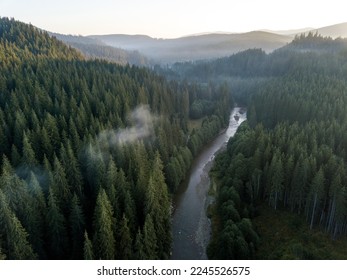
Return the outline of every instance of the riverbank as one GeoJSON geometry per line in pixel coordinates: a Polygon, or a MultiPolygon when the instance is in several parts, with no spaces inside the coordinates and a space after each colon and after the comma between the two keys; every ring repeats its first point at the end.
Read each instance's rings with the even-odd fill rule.
{"type": "Polygon", "coordinates": [[[211,226],[210,221],[206,215],[207,207],[210,203],[210,199],[208,196],[208,192],[210,184],[209,171],[212,166],[215,155],[226,144],[228,140],[236,131],[238,127],[246,118],[245,114],[237,121],[234,117],[243,108],[237,107],[232,110],[230,115],[228,128],[205,146],[199,153],[193,162],[191,169],[187,177],[179,187],[177,192],[173,200],[173,214],[172,218],[173,238],[172,259],[207,259],[206,250],[208,242],[209,244],[211,226]]]}

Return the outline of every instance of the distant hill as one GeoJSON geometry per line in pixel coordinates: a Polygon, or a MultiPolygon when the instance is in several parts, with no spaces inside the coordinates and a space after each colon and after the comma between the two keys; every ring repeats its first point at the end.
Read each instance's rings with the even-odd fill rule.
{"type": "Polygon", "coordinates": [[[262,31],[276,34],[283,35],[296,36],[294,35],[304,33],[314,30],[314,28],[308,27],[306,28],[295,29],[285,30],[271,30],[265,29],[260,31],[262,31]]]}
{"type": "Polygon", "coordinates": [[[237,34],[209,34],[190,36],[173,39],[157,39],[142,35],[100,35],[90,36],[90,38],[95,39],[113,47],[121,48],[129,50],[137,50],[159,63],[171,63],[179,61],[191,61],[203,59],[211,59],[231,55],[240,51],[252,48],[261,48],[267,52],[270,52],[278,48],[283,46],[292,40],[291,36],[282,35],[261,31],[254,31],[252,32],[237,34]]]}
{"type": "Polygon", "coordinates": [[[81,36],[67,35],[60,34],[54,33],[49,33],[53,36],[62,41],[66,44],[81,51],[87,58],[92,58],[102,59],[122,65],[131,64],[129,65],[146,66],[150,66],[151,64],[150,60],[135,50],[127,50],[119,48],[116,48],[106,44],[100,40],[93,38],[81,36]]]}
{"type": "Polygon", "coordinates": [[[280,48],[291,42],[296,35],[311,32],[315,33],[316,31],[323,36],[328,36],[333,38],[342,37],[347,37],[347,23],[342,23],[317,29],[311,28],[306,28],[291,30],[270,31],[266,30],[254,31],[246,33],[233,34],[227,33],[209,33],[193,35],[174,39],[160,39],[154,38],[144,35],[126,35],[122,34],[106,35],[93,35],[88,37],[94,39],[107,45],[132,51],[136,50],[150,58],[161,64],[178,62],[191,61],[206,59],[212,59],[225,56],[229,56],[243,50],[255,48],[260,48],[267,52],[271,52],[276,49],[280,48]]]}
{"type": "Polygon", "coordinates": [[[330,37],[334,39],[339,37],[343,38],[347,38],[347,22],[343,23],[341,23],[323,27],[317,28],[310,28],[312,27],[298,29],[288,30],[262,30],[262,31],[276,34],[292,36],[293,38],[295,35],[306,34],[306,36],[309,32],[313,33],[317,33],[323,36],[324,37],[330,37]]]}
{"type": "Polygon", "coordinates": [[[347,22],[343,23],[342,23],[329,26],[316,29],[313,30],[313,32],[317,32],[316,31],[323,36],[327,36],[329,37],[336,38],[340,37],[343,38],[347,38],[347,22]]]}
{"type": "Polygon", "coordinates": [[[84,44],[96,45],[105,46],[106,44],[99,40],[91,38],[84,36],[78,35],[68,35],[51,32],[49,32],[50,35],[66,43],[73,44],[73,43],[84,44]]]}

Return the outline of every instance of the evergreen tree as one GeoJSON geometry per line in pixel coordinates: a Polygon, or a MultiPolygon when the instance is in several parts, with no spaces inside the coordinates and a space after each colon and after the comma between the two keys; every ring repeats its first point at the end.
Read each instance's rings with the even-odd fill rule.
{"type": "Polygon", "coordinates": [[[47,230],[47,241],[48,241],[47,245],[49,249],[48,251],[50,258],[55,259],[64,259],[66,256],[66,252],[68,244],[65,219],[57,203],[55,195],[52,188],[50,188],[48,198],[48,207],[46,217],[46,223],[48,227],[47,230]]]}
{"type": "Polygon", "coordinates": [[[85,228],[85,224],[83,212],[78,198],[76,194],[74,194],[74,195],[71,202],[71,208],[69,218],[70,231],[71,245],[71,258],[74,259],[81,259],[82,257],[82,252],[85,228]]]}
{"type": "Polygon", "coordinates": [[[27,216],[28,223],[27,230],[29,234],[29,239],[32,246],[35,251],[38,255],[41,260],[47,258],[46,249],[45,251],[44,244],[45,217],[47,211],[47,207],[45,198],[41,187],[39,182],[38,182],[37,178],[33,172],[31,171],[28,185],[31,198],[29,201],[27,216]]]}
{"type": "Polygon", "coordinates": [[[146,258],[146,254],[144,250],[143,237],[140,229],[139,229],[136,235],[134,247],[134,252],[133,259],[138,260],[145,260],[146,258]]]}
{"type": "Polygon", "coordinates": [[[101,188],[98,195],[94,212],[93,229],[94,227],[93,245],[93,249],[96,259],[114,259],[116,250],[115,246],[115,242],[114,231],[115,224],[112,207],[110,202],[104,189],[101,188]]]}
{"type": "Polygon", "coordinates": [[[311,195],[313,201],[312,206],[311,216],[310,223],[310,228],[312,229],[314,222],[316,213],[320,203],[321,198],[323,194],[324,188],[324,174],[322,168],[320,168],[320,170],[316,174],[312,182],[311,186],[310,197],[311,195]]]}
{"type": "Polygon", "coordinates": [[[283,168],[282,161],[279,154],[275,154],[272,160],[270,167],[270,194],[269,203],[273,206],[276,211],[278,203],[278,202],[281,198],[283,190],[283,168]]]}
{"type": "Polygon", "coordinates": [[[159,254],[159,258],[164,259],[168,258],[171,247],[171,204],[168,193],[168,189],[166,185],[164,176],[163,171],[163,167],[162,162],[160,158],[160,154],[157,152],[154,159],[150,178],[147,192],[148,194],[146,203],[147,215],[149,214],[154,224],[158,246],[159,254]]]}
{"type": "Polygon", "coordinates": [[[60,206],[64,208],[65,211],[69,208],[65,205],[69,200],[71,196],[70,186],[68,184],[66,177],[65,169],[56,156],[54,156],[53,174],[53,183],[52,187],[57,197],[57,202],[58,202],[60,206]]]}
{"type": "Polygon", "coordinates": [[[84,233],[84,248],[83,246],[84,254],[84,260],[92,260],[94,259],[93,248],[92,243],[88,237],[88,235],[86,231],[84,233]]]}
{"type": "Polygon", "coordinates": [[[22,162],[26,167],[31,169],[37,166],[37,162],[36,158],[35,153],[25,133],[24,132],[23,141],[23,153],[22,162]]]}
{"type": "Polygon", "coordinates": [[[82,195],[82,191],[83,181],[81,172],[79,164],[75,156],[71,146],[70,141],[69,141],[66,148],[63,146],[61,146],[60,156],[61,160],[61,163],[64,167],[66,175],[67,183],[71,188],[71,193],[75,192],[80,198],[82,195]]]}
{"type": "Polygon", "coordinates": [[[128,223],[127,219],[124,214],[120,225],[119,240],[119,252],[120,258],[126,260],[131,258],[132,254],[132,239],[130,233],[130,231],[128,227],[128,223]]]}
{"type": "Polygon", "coordinates": [[[106,179],[105,190],[113,208],[115,216],[119,218],[121,218],[117,216],[120,215],[119,205],[118,201],[117,201],[119,197],[116,193],[116,190],[115,185],[117,181],[117,169],[115,164],[113,160],[111,159],[108,166],[107,175],[106,179]]]}
{"type": "Polygon", "coordinates": [[[18,260],[29,259],[34,259],[37,257],[28,241],[28,234],[21,224],[17,217],[15,215],[10,209],[5,197],[4,193],[0,190],[0,226],[1,224],[0,234],[5,238],[6,242],[8,257],[10,259],[18,260]]]}
{"type": "MultiPolygon", "coordinates": [[[[143,248],[144,254],[146,259],[151,259],[149,260],[157,259],[158,253],[158,249],[157,238],[152,218],[149,214],[147,214],[143,230],[143,248]]],[[[140,254],[140,251],[138,251],[138,254],[140,254]]]]}
{"type": "Polygon", "coordinates": [[[14,166],[18,166],[21,162],[21,157],[16,146],[13,143],[11,150],[11,161],[14,166]]]}

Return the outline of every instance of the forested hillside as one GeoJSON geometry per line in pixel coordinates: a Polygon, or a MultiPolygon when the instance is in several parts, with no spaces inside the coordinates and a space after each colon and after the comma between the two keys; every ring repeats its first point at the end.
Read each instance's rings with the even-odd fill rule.
{"type": "Polygon", "coordinates": [[[262,242],[264,231],[256,231],[261,228],[271,228],[276,218],[276,213],[291,212],[296,215],[293,221],[281,221],[282,229],[266,241],[275,243],[272,251],[265,257],[272,258],[308,259],[323,258],[347,258],[346,254],[330,250],[322,240],[314,244],[306,231],[304,236],[300,219],[306,220],[306,224],[311,230],[326,233],[332,240],[345,238],[347,233],[347,190],[345,184],[347,177],[347,113],[347,49],[341,47],[341,41],[309,35],[294,39],[293,45],[268,55],[258,53],[258,57],[250,56],[250,70],[246,64],[242,72],[247,73],[255,70],[252,65],[263,65],[265,72],[261,71],[249,75],[254,76],[270,72],[270,78],[254,91],[249,103],[248,122],[242,125],[235,137],[230,140],[226,151],[217,158],[212,174],[218,185],[218,192],[214,220],[214,234],[209,249],[209,257],[214,258],[255,258],[260,255],[265,256],[256,249],[267,247],[262,242]],[[267,205],[272,208],[271,219],[263,220],[259,227],[252,226],[252,220],[262,219],[267,205]],[[288,241],[285,229],[289,225],[295,233],[293,239],[288,241]],[[309,41],[314,49],[303,52],[296,46],[309,46],[309,41]],[[268,67],[277,65],[276,71],[268,67]]]}
{"type": "Polygon", "coordinates": [[[116,48],[105,44],[99,40],[87,37],[80,36],[66,35],[54,33],[50,33],[51,36],[55,37],[70,46],[79,50],[86,58],[91,59],[102,59],[107,61],[116,63],[122,65],[127,65],[127,64],[139,66],[150,66],[152,63],[148,58],[141,54],[137,51],[128,51],[120,48],[116,48]]]}
{"type": "Polygon", "coordinates": [[[244,105],[248,104],[251,96],[261,88],[271,79],[285,76],[292,73],[296,73],[298,69],[309,67],[308,70],[325,74],[333,74],[331,71],[342,73],[344,60],[340,61],[340,55],[346,52],[347,46],[347,39],[343,38],[332,39],[315,33],[309,33],[306,35],[299,35],[289,44],[268,54],[261,49],[249,49],[235,54],[231,56],[209,61],[202,61],[181,63],[177,63],[168,68],[156,68],[157,72],[166,75],[169,79],[178,80],[188,80],[193,82],[204,83],[211,81],[215,83],[226,83],[231,90],[235,100],[244,105]],[[335,70],[330,69],[332,64],[335,70]]]}
{"type": "Polygon", "coordinates": [[[129,66],[124,67],[101,61],[86,61],[81,54],[32,26],[2,17],[0,23],[0,191],[0,258],[19,259],[168,259],[171,247],[171,195],[189,168],[194,154],[227,124],[231,104],[230,95],[226,88],[210,85],[203,88],[190,84],[169,83],[163,78],[148,70],[129,66]],[[191,117],[204,118],[201,127],[188,131],[188,125],[191,117]]]}

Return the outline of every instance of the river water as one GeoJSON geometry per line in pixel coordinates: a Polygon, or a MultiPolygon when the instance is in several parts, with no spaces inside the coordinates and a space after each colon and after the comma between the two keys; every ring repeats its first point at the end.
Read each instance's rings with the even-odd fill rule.
{"type": "Polygon", "coordinates": [[[173,200],[173,221],[172,225],[173,231],[173,246],[171,259],[187,259],[196,260],[207,259],[206,250],[210,236],[210,221],[206,215],[206,210],[211,198],[208,196],[208,192],[210,181],[208,173],[212,165],[215,153],[220,150],[235,133],[240,124],[246,119],[246,113],[243,108],[237,107],[232,110],[230,117],[229,127],[204,148],[194,161],[190,171],[185,181],[180,186],[173,200]]]}

